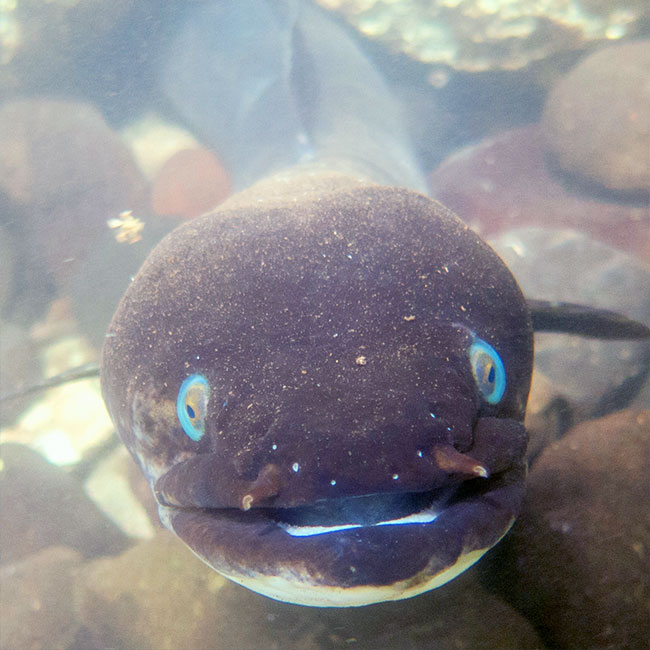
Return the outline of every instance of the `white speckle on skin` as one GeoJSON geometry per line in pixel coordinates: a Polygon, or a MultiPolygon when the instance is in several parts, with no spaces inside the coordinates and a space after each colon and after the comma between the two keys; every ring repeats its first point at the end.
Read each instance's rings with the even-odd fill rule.
{"type": "Polygon", "coordinates": [[[422,458],[423,456],[423,452],[420,450],[418,450],[417,453],[418,457],[422,458]]]}
{"type": "Polygon", "coordinates": [[[295,462],[294,462],[292,466],[292,470],[297,473],[298,472],[300,468],[299,463],[295,462]]]}
{"type": "Polygon", "coordinates": [[[397,480],[399,479],[399,475],[397,474],[393,474],[392,478],[394,479],[392,480],[397,480]]]}
{"type": "Polygon", "coordinates": [[[277,444],[273,443],[271,448],[272,448],[273,451],[277,450],[277,444]]]}
{"type": "Polygon", "coordinates": [[[337,480],[333,479],[330,482],[331,487],[336,485],[336,481],[337,480]]]}

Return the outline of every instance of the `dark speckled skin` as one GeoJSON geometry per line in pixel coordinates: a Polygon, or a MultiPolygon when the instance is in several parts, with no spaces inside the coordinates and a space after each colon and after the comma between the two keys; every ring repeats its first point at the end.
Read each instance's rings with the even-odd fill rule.
{"type": "MultiPolygon", "coordinates": [[[[102,390],[121,438],[147,474],[159,500],[162,520],[214,568],[256,589],[250,577],[292,575],[302,584],[352,591],[354,587],[402,585],[395,594],[377,596],[377,601],[419,593],[402,587],[426,582],[470,552],[490,548],[508,529],[518,512],[524,486],[526,434],[522,425],[530,381],[533,349],[530,313],[517,284],[497,255],[450,211],[430,199],[403,189],[382,187],[336,175],[306,174],[275,178],[233,198],[214,213],[187,223],[166,237],[150,255],[123,298],[107,334],[102,363],[102,390]],[[268,517],[271,508],[299,506],[341,496],[427,491],[462,484],[460,495],[432,523],[358,528],[309,537],[292,537],[268,517]],[[467,358],[471,330],[500,353],[507,372],[507,390],[500,404],[491,406],[480,399],[467,358]],[[212,386],[204,438],[196,443],[185,435],[174,411],[180,383],[193,372],[205,375],[212,386]],[[474,478],[442,461],[435,449],[464,452],[488,470],[491,478],[474,478]],[[255,495],[252,509],[244,512],[241,499],[247,494],[255,495]]],[[[317,603],[261,587],[263,594],[309,604],[317,603]]]]}

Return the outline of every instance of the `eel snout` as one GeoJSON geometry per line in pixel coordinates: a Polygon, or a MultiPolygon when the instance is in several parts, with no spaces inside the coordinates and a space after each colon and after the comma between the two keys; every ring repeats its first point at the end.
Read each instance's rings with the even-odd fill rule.
{"type": "MultiPolygon", "coordinates": [[[[222,458],[216,453],[202,454],[175,464],[153,485],[156,498],[162,505],[185,508],[236,509],[244,512],[254,509],[281,509],[306,508],[329,502],[386,495],[389,499],[396,494],[430,494],[437,499],[439,494],[446,493],[464,483],[487,480],[511,468],[521,466],[524,462],[527,438],[524,426],[513,420],[494,418],[480,418],[474,429],[474,444],[468,452],[460,452],[451,443],[439,442],[415,449],[406,462],[396,454],[393,464],[386,464],[392,453],[366,457],[359,455],[365,462],[360,461],[357,473],[351,463],[350,472],[336,471],[336,463],[318,463],[319,455],[312,455],[313,462],[264,462],[252,478],[242,478],[233,470],[229,471],[222,458]]],[[[348,461],[351,455],[343,454],[348,461]]]]}

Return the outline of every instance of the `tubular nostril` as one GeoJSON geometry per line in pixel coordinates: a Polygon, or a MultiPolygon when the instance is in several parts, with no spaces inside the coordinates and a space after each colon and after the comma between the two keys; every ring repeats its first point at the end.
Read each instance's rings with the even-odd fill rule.
{"type": "Polygon", "coordinates": [[[242,496],[240,507],[243,510],[248,510],[256,503],[277,495],[281,487],[281,472],[277,465],[269,463],[261,469],[256,479],[249,486],[246,494],[242,496]]]}
{"type": "Polygon", "coordinates": [[[452,445],[434,445],[432,449],[433,456],[438,466],[444,471],[450,474],[454,474],[464,476],[471,476],[485,478],[489,477],[489,472],[487,468],[476,459],[466,454],[459,453],[452,445]]]}

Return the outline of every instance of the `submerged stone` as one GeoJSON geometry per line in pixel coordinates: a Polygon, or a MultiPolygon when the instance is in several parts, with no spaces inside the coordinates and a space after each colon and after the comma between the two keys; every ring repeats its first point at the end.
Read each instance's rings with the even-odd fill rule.
{"type": "Polygon", "coordinates": [[[432,196],[451,208],[483,236],[492,236],[497,233],[515,228],[530,226],[553,228],[569,228],[583,232],[602,242],[633,254],[643,261],[650,259],[650,209],[647,205],[631,202],[623,202],[590,193],[585,187],[555,173],[547,161],[546,148],[540,128],[534,125],[505,131],[459,151],[447,158],[429,177],[432,196]]]}
{"type": "Polygon", "coordinates": [[[545,640],[550,646],[575,650],[627,648],[647,648],[650,635],[650,482],[646,459],[650,458],[650,411],[627,410],[603,418],[582,423],[544,451],[532,469],[523,513],[498,555],[502,560],[496,568],[503,595],[517,608],[531,618],[545,633],[545,640]]]}
{"type": "Polygon", "coordinates": [[[2,587],[0,594],[0,646],[5,650],[67,650],[73,648],[80,624],[75,614],[73,591],[76,569],[83,559],[79,553],[67,547],[54,546],[28,556],[17,563],[3,566],[0,570],[0,580],[2,587]]]}
{"type": "Polygon", "coordinates": [[[3,564],[13,562],[41,549],[54,545],[65,545],[77,550],[87,557],[93,557],[120,552],[128,545],[127,539],[119,529],[106,518],[86,495],[80,483],[62,469],[47,462],[40,454],[20,444],[5,443],[0,446],[1,461],[0,480],[0,510],[2,514],[2,525],[0,529],[0,546],[3,564]]]}
{"type": "Polygon", "coordinates": [[[597,51],[584,59],[555,85],[547,100],[542,121],[543,132],[548,146],[556,161],[567,172],[609,190],[644,194],[646,201],[650,196],[650,64],[650,40],[622,44],[597,51]]]}

